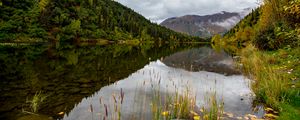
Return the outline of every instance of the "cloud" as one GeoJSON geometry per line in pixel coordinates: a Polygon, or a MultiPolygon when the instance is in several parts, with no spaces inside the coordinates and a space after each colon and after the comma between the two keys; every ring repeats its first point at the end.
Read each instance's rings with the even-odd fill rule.
{"type": "Polygon", "coordinates": [[[159,23],[168,18],[194,14],[195,15],[205,15],[210,14],[217,13],[221,11],[226,11],[231,12],[240,11],[245,8],[253,7],[257,6],[257,0],[117,0],[117,1],[141,14],[152,21],[155,22],[159,23]]]}

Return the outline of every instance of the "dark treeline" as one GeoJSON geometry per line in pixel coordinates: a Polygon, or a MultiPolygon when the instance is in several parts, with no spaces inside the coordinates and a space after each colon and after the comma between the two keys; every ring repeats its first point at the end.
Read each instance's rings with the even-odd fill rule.
{"type": "Polygon", "coordinates": [[[43,42],[48,41],[63,41],[74,42],[89,40],[123,40],[156,41],[198,41],[203,40],[196,37],[192,37],[172,31],[166,28],[153,23],[143,17],[132,10],[124,6],[117,2],[110,0],[3,0],[0,4],[0,42],[35,42],[39,41],[43,42]]]}

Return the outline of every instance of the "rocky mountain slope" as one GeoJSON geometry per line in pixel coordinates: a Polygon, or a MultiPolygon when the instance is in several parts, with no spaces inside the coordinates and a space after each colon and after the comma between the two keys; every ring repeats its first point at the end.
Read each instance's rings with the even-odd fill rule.
{"type": "Polygon", "coordinates": [[[161,25],[171,29],[178,32],[184,33],[195,36],[207,37],[211,37],[213,35],[223,33],[229,30],[233,27],[242,19],[252,11],[251,7],[246,9],[244,9],[240,12],[230,12],[222,11],[222,12],[210,15],[201,16],[197,15],[187,15],[179,17],[175,17],[167,19],[161,23],[161,25]]]}

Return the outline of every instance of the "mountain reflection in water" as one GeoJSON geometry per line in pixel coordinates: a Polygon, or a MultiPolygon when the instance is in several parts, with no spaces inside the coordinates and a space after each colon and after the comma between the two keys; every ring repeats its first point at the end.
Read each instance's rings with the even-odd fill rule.
{"type": "MultiPolygon", "coordinates": [[[[151,105],[155,99],[155,95],[160,94],[165,100],[167,96],[171,94],[175,94],[175,91],[183,96],[187,86],[196,97],[196,104],[198,108],[207,107],[207,97],[212,94],[216,93],[217,102],[224,102],[224,111],[227,112],[232,113],[236,116],[243,116],[247,114],[258,114],[252,109],[253,94],[249,87],[250,80],[241,75],[236,75],[226,76],[222,74],[212,72],[202,71],[193,72],[185,70],[186,67],[179,68],[185,64],[180,64],[181,66],[175,68],[167,66],[164,62],[168,61],[172,61],[172,66],[177,62],[184,62],[185,60],[203,62],[208,64],[212,64],[212,66],[208,65],[209,70],[215,66],[220,67],[224,66],[229,68],[222,69],[221,73],[228,72],[225,70],[233,70],[231,64],[222,65],[225,60],[231,61],[231,58],[223,53],[215,53],[209,48],[204,47],[200,48],[196,48],[176,53],[168,57],[163,58],[163,62],[159,60],[150,63],[143,68],[130,75],[129,77],[114,83],[114,84],[101,88],[98,92],[87,98],[82,100],[69,114],[64,116],[64,120],[74,120],[100,118],[100,119],[104,117],[108,114],[106,118],[109,119],[116,119],[118,112],[121,112],[121,119],[127,120],[132,119],[141,119],[150,120],[153,118],[151,105]],[[123,103],[116,106],[120,108],[121,111],[115,111],[116,103],[115,97],[119,98],[121,93],[124,93],[124,99],[123,103]],[[203,53],[201,54],[194,54],[196,59],[191,59],[183,56],[188,56],[190,51],[203,53]]],[[[205,70],[206,65],[202,65],[200,69],[205,70]]],[[[188,66],[191,63],[185,62],[188,66]]]]}

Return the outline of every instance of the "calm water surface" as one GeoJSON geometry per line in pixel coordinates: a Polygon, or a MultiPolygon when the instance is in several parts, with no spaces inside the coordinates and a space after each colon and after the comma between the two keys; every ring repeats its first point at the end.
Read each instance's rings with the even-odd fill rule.
{"type": "Polygon", "coordinates": [[[183,95],[187,87],[196,98],[196,104],[198,108],[207,106],[207,96],[216,93],[216,97],[218,101],[224,103],[224,111],[229,112],[237,116],[242,116],[246,114],[253,114],[260,115],[253,108],[253,94],[249,87],[251,81],[240,74],[240,72],[234,68],[233,58],[224,52],[217,52],[207,46],[195,45],[176,45],[160,46],[152,44],[145,44],[138,46],[121,45],[99,46],[79,46],[71,45],[51,46],[47,45],[29,46],[1,46],[0,61],[1,96],[0,101],[0,119],[20,119],[18,120],[33,119],[96,120],[103,119],[103,116],[108,116],[107,119],[113,119],[116,114],[115,109],[115,99],[120,100],[120,96],[123,94],[122,104],[119,106],[122,119],[152,119],[151,106],[154,95],[158,93],[162,96],[167,96],[176,92],[183,95]],[[38,94],[45,97],[44,101],[40,103],[36,112],[41,115],[37,118],[33,115],[28,113],[33,112],[32,103],[33,96],[38,94]]]}

